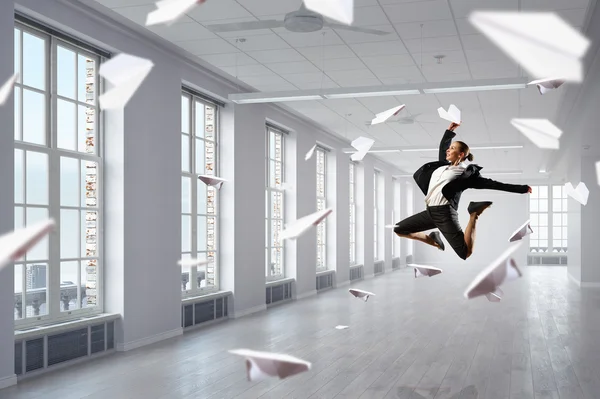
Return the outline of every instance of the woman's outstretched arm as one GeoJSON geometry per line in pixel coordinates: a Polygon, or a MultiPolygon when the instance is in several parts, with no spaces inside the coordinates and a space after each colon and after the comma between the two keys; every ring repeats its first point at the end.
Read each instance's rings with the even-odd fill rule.
{"type": "Polygon", "coordinates": [[[480,189],[487,189],[503,191],[523,194],[532,192],[531,186],[525,185],[521,185],[504,183],[500,182],[487,178],[482,177],[478,177],[474,179],[466,179],[472,181],[469,188],[480,189]]]}
{"type": "Polygon", "coordinates": [[[438,162],[446,162],[446,150],[451,146],[452,138],[456,136],[456,133],[453,131],[460,125],[455,123],[451,123],[449,127],[445,132],[441,140],[439,147],[439,151],[438,162]]]}

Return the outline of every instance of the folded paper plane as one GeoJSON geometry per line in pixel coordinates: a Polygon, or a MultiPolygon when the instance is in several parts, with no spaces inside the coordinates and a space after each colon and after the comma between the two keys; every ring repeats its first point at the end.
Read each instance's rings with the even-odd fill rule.
{"type": "Polygon", "coordinates": [[[205,259],[194,259],[188,258],[186,259],[182,259],[178,261],[178,265],[186,267],[193,267],[207,264],[211,263],[211,260],[205,259]]]}
{"type": "Polygon", "coordinates": [[[441,118],[454,123],[459,124],[461,123],[461,111],[453,104],[452,103],[449,107],[448,111],[444,110],[442,107],[438,108],[438,113],[441,118]]]}
{"type": "Polygon", "coordinates": [[[229,350],[230,353],[244,357],[246,361],[247,377],[249,381],[256,381],[263,380],[269,377],[277,377],[284,379],[299,373],[307,371],[311,368],[311,363],[289,355],[257,351],[246,349],[229,350]]]}
{"type": "Polygon", "coordinates": [[[305,161],[308,161],[313,155],[317,146],[316,144],[306,153],[305,157],[305,161]]]}
{"type": "Polygon", "coordinates": [[[536,85],[541,95],[542,95],[551,90],[559,88],[565,81],[564,79],[552,78],[547,78],[545,79],[541,79],[532,81],[527,84],[530,85],[536,85]]]}
{"type": "Polygon", "coordinates": [[[54,228],[55,223],[53,219],[50,219],[4,234],[0,238],[0,270],[8,264],[16,261],[20,259],[41,240],[54,228]]]}
{"type": "Polygon", "coordinates": [[[304,4],[307,9],[320,14],[323,16],[347,25],[351,25],[353,23],[354,7],[354,0],[304,0],[304,4]]]}
{"type": "Polygon", "coordinates": [[[163,0],[156,3],[157,9],[149,13],[146,20],[146,26],[161,24],[163,23],[169,26],[195,6],[199,4],[203,4],[206,0],[163,0]]]}
{"type": "Polygon", "coordinates": [[[490,302],[499,302],[503,295],[500,286],[507,282],[514,280],[522,276],[522,274],[517,265],[513,257],[514,252],[522,245],[522,241],[509,246],[499,257],[480,273],[476,277],[464,292],[465,298],[470,299],[480,296],[486,296],[490,302]]]}
{"type": "Polygon", "coordinates": [[[577,82],[583,82],[583,66],[581,60],[590,46],[590,41],[556,14],[551,12],[531,12],[473,11],[469,17],[469,22],[495,44],[514,61],[523,67],[531,76],[540,79],[550,76],[559,76],[566,81],[577,82]]]}
{"type": "Polygon", "coordinates": [[[13,92],[14,85],[18,78],[19,75],[20,74],[16,73],[11,77],[4,83],[0,89],[0,106],[4,105],[12,92],[13,92]]]}
{"type": "Polygon", "coordinates": [[[560,145],[559,140],[563,132],[547,119],[527,119],[513,118],[510,123],[516,128],[539,148],[546,149],[559,149],[560,145]]]}
{"type": "Polygon", "coordinates": [[[589,190],[584,182],[580,182],[576,188],[569,182],[564,185],[567,195],[574,199],[584,206],[587,205],[589,194],[589,190]]]}
{"type": "Polygon", "coordinates": [[[311,227],[316,226],[322,221],[330,214],[333,212],[333,208],[327,208],[327,209],[320,211],[314,213],[303,217],[298,219],[294,222],[287,224],[286,227],[281,234],[281,239],[294,239],[308,231],[311,227]]]}
{"type": "Polygon", "coordinates": [[[374,140],[361,136],[351,142],[351,146],[357,150],[357,152],[351,155],[351,161],[361,161],[368,152],[373,145],[374,144],[374,140]]]}
{"type": "Polygon", "coordinates": [[[335,327],[336,329],[340,330],[344,329],[348,329],[350,327],[343,325],[339,325],[335,327]]]}
{"type": "Polygon", "coordinates": [[[223,183],[227,181],[226,179],[210,175],[200,175],[199,174],[198,179],[205,183],[205,184],[210,186],[214,186],[218,189],[222,188],[223,183]]]}
{"type": "Polygon", "coordinates": [[[362,298],[366,303],[370,296],[375,296],[375,294],[367,291],[365,291],[358,289],[349,289],[349,292],[354,296],[357,298],[362,298]]]}
{"type": "Polygon", "coordinates": [[[401,110],[405,108],[405,104],[402,104],[402,105],[395,107],[377,114],[376,113],[376,117],[372,120],[371,125],[382,123],[386,121],[391,117],[397,115],[401,110]]]}
{"type": "Polygon", "coordinates": [[[431,266],[425,265],[411,264],[407,265],[414,268],[414,272],[415,278],[424,277],[431,277],[442,273],[443,271],[442,269],[431,266]]]}
{"type": "Polygon", "coordinates": [[[533,231],[530,225],[530,220],[527,220],[524,224],[519,227],[509,238],[509,242],[512,242],[517,241],[522,239],[526,236],[532,233],[533,233],[533,231]]]}
{"type": "Polygon", "coordinates": [[[114,86],[99,97],[99,104],[102,109],[120,109],[126,106],[129,101],[141,85],[154,66],[152,61],[125,53],[122,53],[106,62],[102,63],[99,69],[99,75],[106,79],[114,86]]]}

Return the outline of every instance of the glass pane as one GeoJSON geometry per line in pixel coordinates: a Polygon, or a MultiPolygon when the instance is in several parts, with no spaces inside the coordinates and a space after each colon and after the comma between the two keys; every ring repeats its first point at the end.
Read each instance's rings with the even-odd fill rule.
{"type": "Polygon", "coordinates": [[[271,235],[271,246],[274,247],[278,247],[282,245],[280,238],[281,233],[282,229],[282,221],[280,220],[273,220],[272,222],[271,235]]]}
{"type": "Polygon", "coordinates": [[[70,102],[58,99],[57,102],[57,144],[59,148],[71,150],[76,150],[77,148],[76,144],[77,140],[76,131],[76,108],[75,104],[70,102]]]}
{"type": "Polygon", "coordinates": [[[186,172],[190,172],[190,137],[184,134],[183,133],[181,137],[182,165],[182,171],[186,172]]]}
{"type": "Polygon", "coordinates": [[[272,246],[269,238],[270,236],[269,223],[269,219],[265,219],[265,245],[268,247],[272,246]]]}
{"type": "MultiPolygon", "coordinates": [[[[27,252],[26,257],[27,261],[36,260],[44,260],[48,259],[49,247],[49,239],[46,235],[40,242],[27,252]]],[[[26,226],[30,226],[38,222],[41,222],[48,219],[48,210],[44,208],[26,208],[26,226]]]]}
{"type": "Polygon", "coordinates": [[[561,191],[562,186],[552,186],[552,192],[553,198],[561,198],[562,196],[562,189],[561,191]]]}
{"type": "Polygon", "coordinates": [[[82,55],[78,55],[78,62],[77,66],[78,70],[78,99],[80,102],[84,102],[91,105],[95,105],[96,89],[96,69],[95,61],[82,55]]]}
{"type": "Polygon", "coordinates": [[[23,141],[41,145],[46,145],[46,113],[45,96],[41,94],[25,89],[23,92],[23,141]]]}
{"type": "Polygon", "coordinates": [[[562,225],[564,226],[568,226],[568,214],[564,213],[562,215],[562,225]]]}
{"type": "Polygon", "coordinates": [[[81,168],[81,172],[82,176],[85,176],[85,183],[82,184],[82,206],[89,207],[97,207],[98,205],[97,200],[98,202],[97,182],[98,176],[97,163],[90,161],[82,161],[81,168]]]}
{"type": "Polygon", "coordinates": [[[67,311],[77,309],[79,308],[78,293],[78,273],[80,262],[78,261],[71,261],[67,262],[61,262],[60,267],[60,307],[61,311],[67,311]]]}
{"type": "Polygon", "coordinates": [[[539,214],[539,225],[542,226],[548,226],[548,214],[539,214]]]}
{"type": "Polygon", "coordinates": [[[48,156],[42,153],[27,151],[26,154],[26,201],[28,204],[43,205],[48,205],[48,156]]]}
{"type": "Polygon", "coordinates": [[[562,199],[563,203],[562,208],[563,212],[567,212],[568,210],[568,199],[562,199]]]}
{"type": "Polygon", "coordinates": [[[23,283],[23,265],[14,265],[14,293],[19,295],[15,295],[15,300],[14,319],[18,320],[23,318],[23,303],[22,299],[23,283]]]}
{"type": "Polygon", "coordinates": [[[197,101],[195,103],[195,137],[204,138],[205,124],[204,108],[204,104],[197,101]]]}
{"type": "MultiPolygon", "coordinates": [[[[216,218],[214,217],[207,217],[207,229],[206,227],[207,235],[207,240],[206,249],[209,251],[215,251],[216,249],[216,218]]],[[[203,248],[199,247],[198,250],[203,250],[203,248]]]]}
{"type": "Polygon", "coordinates": [[[78,108],[78,151],[93,154],[97,153],[96,152],[95,117],[96,112],[94,108],[79,105],[78,108]]]}
{"type": "Polygon", "coordinates": [[[540,239],[547,239],[548,237],[548,227],[541,227],[539,230],[539,235],[540,239]]]}
{"type": "Polygon", "coordinates": [[[182,252],[190,252],[191,250],[192,233],[191,232],[191,216],[182,215],[182,252]]]}
{"type": "Polygon", "coordinates": [[[19,229],[25,226],[24,209],[23,207],[19,206],[18,206],[14,208],[14,230],[19,229]]]}
{"type": "Polygon", "coordinates": [[[539,186],[539,198],[543,199],[547,199],[548,197],[548,186],[539,186]]]}
{"type": "Polygon", "coordinates": [[[15,149],[14,160],[15,167],[14,172],[14,199],[15,203],[24,203],[24,155],[23,150],[15,149]]]}
{"type": "Polygon", "coordinates": [[[274,276],[278,276],[282,274],[282,248],[273,248],[272,250],[271,263],[271,274],[274,276]]]}
{"type": "Polygon", "coordinates": [[[553,227],[553,238],[554,240],[559,239],[559,241],[562,237],[562,228],[560,227],[553,227]]]}
{"type": "MultiPolygon", "coordinates": [[[[192,213],[191,206],[191,178],[183,176],[182,179],[182,213],[192,213]]],[[[201,182],[199,185],[203,185],[201,182]]]]}
{"type": "Polygon", "coordinates": [[[206,214],[207,212],[207,185],[202,182],[198,180],[197,185],[197,213],[200,214],[206,214]]]}
{"type": "Polygon", "coordinates": [[[209,106],[205,106],[205,126],[204,130],[205,134],[205,139],[215,141],[216,114],[216,108],[209,106]]]}
{"type": "Polygon", "coordinates": [[[269,131],[269,154],[268,156],[269,158],[274,160],[275,158],[275,139],[276,133],[269,131]]]}
{"type": "Polygon", "coordinates": [[[216,198],[217,194],[217,190],[215,187],[211,186],[207,186],[207,195],[206,214],[211,215],[216,215],[217,211],[217,203],[216,198]]]}
{"type": "Polygon", "coordinates": [[[61,259],[66,259],[79,258],[80,240],[81,235],[80,232],[80,215],[78,210],[61,209],[60,230],[60,253],[61,259]]]}
{"type": "Polygon", "coordinates": [[[277,219],[283,219],[283,197],[282,193],[278,192],[271,192],[271,204],[272,208],[271,213],[271,217],[277,219]]]}
{"type": "Polygon", "coordinates": [[[97,235],[97,212],[93,211],[85,211],[81,213],[81,226],[82,232],[81,236],[82,240],[81,245],[81,256],[87,258],[94,257],[98,256],[97,249],[98,240],[97,235]],[[85,232],[85,235],[82,233],[85,232]]]}
{"type": "Polygon", "coordinates": [[[197,251],[203,251],[207,249],[207,227],[206,216],[197,216],[197,251]]]}
{"type": "Polygon", "coordinates": [[[33,264],[26,266],[26,290],[28,294],[27,296],[26,317],[30,317],[46,315],[48,313],[47,300],[48,296],[47,287],[48,269],[47,264],[33,264]]]}
{"type": "Polygon", "coordinates": [[[562,206],[561,208],[562,202],[562,200],[560,199],[554,199],[552,202],[552,211],[555,212],[561,212],[562,206]]]}
{"type": "Polygon", "coordinates": [[[205,143],[205,173],[211,175],[215,175],[216,171],[215,164],[215,144],[212,142],[208,141],[206,142],[205,143]]]}
{"type": "Polygon", "coordinates": [[[56,75],[57,83],[57,91],[58,95],[73,99],[76,98],[76,53],[70,50],[60,46],[57,46],[57,71],[56,75]]]}
{"type": "Polygon", "coordinates": [[[539,202],[539,211],[542,212],[547,212],[548,210],[548,200],[546,199],[540,199],[539,202]]]}
{"type": "Polygon", "coordinates": [[[181,132],[184,133],[189,134],[190,132],[190,101],[189,97],[185,96],[182,96],[181,101],[181,132]]]}
{"type": "Polygon", "coordinates": [[[15,140],[22,140],[21,133],[21,89],[15,86],[14,91],[14,136],[15,140]]]}
{"type": "Polygon", "coordinates": [[[79,206],[80,192],[79,183],[80,179],[79,174],[79,160],[74,158],[60,157],[60,202],[61,206],[71,206],[75,207],[79,206]]]}
{"type": "Polygon", "coordinates": [[[532,186],[532,193],[530,194],[530,198],[535,199],[539,198],[539,186],[532,186]]]}
{"type": "Polygon", "coordinates": [[[82,303],[82,308],[93,307],[97,305],[98,282],[97,265],[97,259],[82,261],[81,264],[81,289],[82,303]]]}
{"type": "MultiPolygon", "coordinates": [[[[208,264],[204,264],[206,265],[201,265],[197,267],[197,275],[196,288],[205,288],[207,285],[207,269],[212,265],[208,264]]],[[[198,259],[206,260],[207,258],[206,253],[199,253],[198,255],[198,259]]]]}
{"type": "MultiPolygon", "coordinates": [[[[14,29],[14,36],[13,34],[14,40],[14,73],[18,73],[21,74],[21,69],[20,65],[21,59],[21,31],[18,29],[14,29]]],[[[17,81],[20,82],[20,79],[17,81]]]]}
{"type": "Polygon", "coordinates": [[[265,251],[265,275],[268,277],[270,274],[270,267],[269,252],[269,248],[266,248],[265,251]]]}
{"type": "Polygon", "coordinates": [[[46,90],[46,61],[45,40],[23,31],[23,44],[22,48],[23,52],[23,82],[25,85],[33,87],[40,90],[46,90]]]}
{"type": "Polygon", "coordinates": [[[271,160],[269,162],[269,187],[275,188],[274,187],[276,186],[275,179],[275,161],[271,160]]]}
{"type": "MultiPolygon", "coordinates": [[[[191,276],[191,266],[187,265],[183,264],[185,265],[182,265],[181,279],[181,291],[185,291],[191,288],[189,283],[191,276]]],[[[191,254],[187,253],[182,255],[182,260],[185,259],[192,259],[191,254]]]]}
{"type": "Polygon", "coordinates": [[[537,214],[532,214],[531,217],[531,225],[534,226],[538,226],[539,224],[539,215],[537,214]]]}
{"type": "Polygon", "coordinates": [[[532,199],[530,202],[530,212],[538,212],[539,210],[538,202],[539,200],[532,199]]]}
{"type": "Polygon", "coordinates": [[[205,168],[205,158],[204,160],[205,150],[204,141],[201,139],[196,139],[195,142],[196,147],[195,150],[195,173],[200,175],[204,174],[208,174],[205,168]]]}

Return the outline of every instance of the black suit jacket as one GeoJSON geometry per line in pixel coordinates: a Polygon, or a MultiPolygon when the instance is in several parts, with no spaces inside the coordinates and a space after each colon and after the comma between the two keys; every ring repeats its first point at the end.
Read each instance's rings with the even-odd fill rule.
{"type": "MultiPolygon", "coordinates": [[[[524,194],[528,192],[528,186],[502,183],[491,179],[482,177],[480,174],[481,166],[474,164],[469,164],[465,171],[456,179],[443,186],[442,193],[449,202],[452,207],[457,210],[461,195],[463,191],[470,188],[477,189],[488,189],[504,191],[524,194]]],[[[415,172],[413,176],[417,184],[423,193],[427,195],[429,185],[433,172],[439,167],[451,164],[446,159],[446,151],[449,147],[456,133],[446,130],[440,143],[438,161],[430,162],[425,164],[415,172]]]]}

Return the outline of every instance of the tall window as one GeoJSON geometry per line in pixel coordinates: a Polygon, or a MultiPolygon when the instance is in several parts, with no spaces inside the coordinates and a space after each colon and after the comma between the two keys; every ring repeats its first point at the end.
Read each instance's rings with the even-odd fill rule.
{"type": "Polygon", "coordinates": [[[17,23],[14,32],[14,66],[20,77],[14,88],[15,152],[15,228],[20,228],[51,217],[55,220],[57,235],[51,234],[15,263],[14,318],[16,327],[69,319],[102,311],[101,291],[102,285],[101,229],[102,221],[102,163],[100,113],[98,107],[99,84],[98,71],[100,60],[98,55],[39,30],[17,23]]]}
{"type": "MultiPolygon", "coordinates": [[[[401,205],[400,200],[401,196],[400,187],[400,183],[396,179],[392,179],[393,195],[392,218],[392,226],[399,222],[400,212],[400,207],[401,205]]],[[[392,228],[393,252],[393,257],[400,257],[400,239],[394,234],[392,228]]]]}
{"type": "Polygon", "coordinates": [[[349,255],[350,265],[356,264],[356,195],[356,184],[355,180],[356,172],[356,166],[352,161],[349,165],[349,227],[350,229],[349,234],[349,255]]]}
{"type": "Polygon", "coordinates": [[[567,252],[567,209],[568,199],[564,187],[558,186],[532,186],[532,192],[530,198],[530,210],[531,226],[533,230],[530,240],[530,252],[535,253],[558,252],[567,252]]]}
{"type": "Polygon", "coordinates": [[[216,187],[207,185],[198,179],[199,175],[219,176],[218,165],[218,107],[201,99],[191,93],[183,92],[181,99],[182,117],[181,121],[182,169],[182,259],[196,258],[210,261],[206,264],[192,267],[186,266],[182,268],[182,292],[184,296],[196,295],[218,290],[219,286],[218,265],[218,217],[219,191],[216,187]]]}
{"type": "Polygon", "coordinates": [[[284,132],[267,125],[266,134],[267,134],[266,161],[266,208],[265,212],[266,252],[265,256],[266,262],[266,269],[265,271],[267,280],[271,281],[284,278],[284,248],[283,243],[280,237],[283,229],[284,219],[284,192],[282,188],[284,172],[284,132]]]}
{"type": "MultiPolygon", "coordinates": [[[[327,209],[326,202],[326,154],[324,148],[316,147],[317,177],[317,211],[321,211],[327,209]]],[[[317,227],[317,270],[327,270],[326,255],[326,218],[317,227]]]]}
{"type": "Polygon", "coordinates": [[[373,191],[374,195],[374,221],[373,219],[374,227],[374,259],[377,260],[379,259],[378,242],[378,235],[379,231],[378,226],[378,219],[379,213],[378,204],[379,194],[378,196],[379,186],[379,171],[375,170],[374,175],[373,185],[374,189],[373,191]]]}

